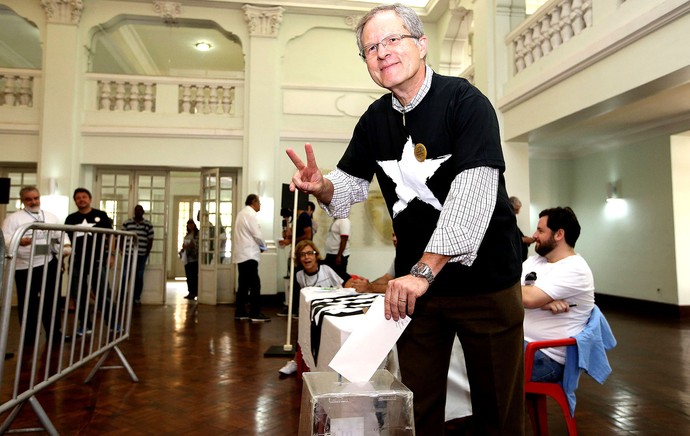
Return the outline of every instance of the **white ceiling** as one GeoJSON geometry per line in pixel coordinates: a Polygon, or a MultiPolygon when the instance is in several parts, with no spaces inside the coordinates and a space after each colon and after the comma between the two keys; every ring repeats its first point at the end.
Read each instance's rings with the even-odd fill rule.
{"type": "MultiPolygon", "coordinates": [[[[101,25],[88,46],[90,62],[89,70],[95,72],[140,75],[175,75],[217,77],[233,77],[244,72],[244,59],[241,46],[236,36],[210,22],[179,19],[173,25],[165,24],[161,18],[146,20],[119,17],[101,25]],[[200,52],[194,49],[194,43],[204,40],[212,44],[213,48],[210,52],[200,52]]],[[[669,76],[535,130],[518,140],[529,141],[531,153],[573,156],[601,148],[601,144],[619,145],[659,134],[671,134],[690,130],[690,66],[669,76]]],[[[41,46],[37,28],[0,4],[0,67],[23,68],[41,68],[41,46]]],[[[360,15],[379,3],[362,0],[257,0],[250,3],[259,6],[278,6],[313,14],[360,15]]],[[[423,0],[416,10],[431,21],[448,7],[448,0],[423,0]]],[[[221,8],[237,9],[247,3],[239,0],[181,0],[183,6],[195,3],[209,4],[221,8]]],[[[128,0],[150,3],[152,0],[128,0]]]]}
{"type": "Polygon", "coordinates": [[[589,153],[605,148],[616,147],[656,137],[690,131],[690,65],[667,76],[591,107],[532,131],[525,138],[517,138],[530,143],[530,152],[534,154],[561,156],[575,156],[589,153]]]}

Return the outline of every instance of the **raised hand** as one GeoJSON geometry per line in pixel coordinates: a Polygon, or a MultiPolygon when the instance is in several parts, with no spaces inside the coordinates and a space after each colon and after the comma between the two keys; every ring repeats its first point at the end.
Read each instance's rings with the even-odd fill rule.
{"type": "Polygon", "coordinates": [[[292,178],[290,189],[293,193],[295,189],[315,196],[321,203],[329,204],[333,193],[333,186],[323,175],[317,165],[312,146],[312,145],[306,142],[305,146],[306,160],[306,164],[302,161],[294,150],[290,148],[286,149],[287,154],[297,169],[292,178]]]}

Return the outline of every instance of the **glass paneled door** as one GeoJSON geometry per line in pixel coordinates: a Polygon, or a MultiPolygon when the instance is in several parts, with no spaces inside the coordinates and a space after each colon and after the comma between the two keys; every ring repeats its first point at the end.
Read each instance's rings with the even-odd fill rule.
{"type": "Polygon", "coordinates": [[[152,223],[154,230],[154,242],[146,265],[142,298],[142,303],[155,304],[165,304],[165,268],[167,232],[166,225],[167,219],[168,177],[166,172],[138,170],[134,171],[124,170],[109,170],[97,170],[96,197],[99,201],[99,208],[105,211],[113,220],[113,225],[115,229],[121,230],[124,222],[129,218],[133,217],[133,208],[138,204],[144,208],[145,213],[144,218],[152,223]]]}
{"type": "Polygon", "coordinates": [[[234,303],[235,299],[234,286],[234,270],[231,260],[231,232],[233,209],[233,197],[235,190],[235,179],[234,174],[226,173],[215,168],[202,171],[201,177],[201,207],[199,219],[200,223],[199,293],[198,297],[199,303],[212,304],[234,303]]]}

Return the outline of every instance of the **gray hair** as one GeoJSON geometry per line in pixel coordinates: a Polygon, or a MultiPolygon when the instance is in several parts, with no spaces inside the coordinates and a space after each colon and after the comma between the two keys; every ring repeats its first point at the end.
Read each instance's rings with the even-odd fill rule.
{"type": "Polygon", "coordinates": [[[24,194],[28,193],[29,192],[36,191],[40,196],[40,192],[38,189],[35,185],[29,185],[21,188],[19,192],[19,196],[20,200],[23,198],[24,194]]]}
{"type": "Polygon", "coordinates": [[[415,11],[409,7],[396,2],[395,4],[382,5],[372,9],[359,20],[356,30],[356,36],[359,52],[361,53],[364,47],[363,46],[362,35],[364,26],[377,14],[380,12],[389,11],[394,11],[402,20],[405,27],[412,36],[419,38],[425,35],[421,20],[415,11]]]}

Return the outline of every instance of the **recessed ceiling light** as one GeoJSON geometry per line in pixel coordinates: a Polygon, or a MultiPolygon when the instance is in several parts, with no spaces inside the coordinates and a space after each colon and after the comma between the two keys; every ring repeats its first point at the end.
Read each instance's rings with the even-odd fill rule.
{"type": "Polygon", "coordinates": [[[201,41],[203,42],[198,42],[195,44],[195,48],[200,51],[207,51],[211,49],[211,44],[207,42],[205,42],[201,41]]]}

